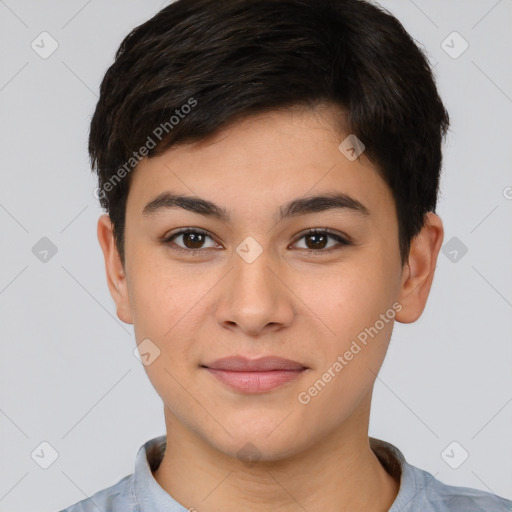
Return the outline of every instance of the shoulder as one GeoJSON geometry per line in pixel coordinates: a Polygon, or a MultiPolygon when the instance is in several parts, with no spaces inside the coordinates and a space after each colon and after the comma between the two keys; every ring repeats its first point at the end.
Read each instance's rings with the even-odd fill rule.
{"type": "Polygon", "coordinates": [[[491,493],[467,487],[455,486],[448,485],[437,479],[431,474],[408,463],[400,450],[392,444],[382,440],[370,438],[370,446],[386,470],[390,474],[400,482],[399,492],[389,512],[512,512],[512,501],[506,499],[491,493]]]}
{"type": "Polygon", "coordinates": [[[99,491],[93,495],[78,502],[59,512],[140,512],[142,506],[154,501],[155,497],[169,496],[157,485],[152,476],[152,470],[157,467],[165,450],[166,435],[149,440],[140,447],[136,456],[134,472],[122,478],[115,484],[99,491]]]}
{"type": "Polygon", "coordinates": [[[425,471],[405,463],[404,468],[410,472],[413,477],[415,484],[415,492],[418,504],[423,512],[512,512],[512,501],[506,499],[491,493],[467,487],[447,485],[439,480],[429,473],[425,471]]]}
{"type": "Polygon", "coordinates": [[[96,512],[100,510],[103,512],[134,512],[138,509],[133,495],[132,488],[133,474],[130,474],[111,486],[97,492],[93,495],[78,502],[59,512],[96,512]]]}

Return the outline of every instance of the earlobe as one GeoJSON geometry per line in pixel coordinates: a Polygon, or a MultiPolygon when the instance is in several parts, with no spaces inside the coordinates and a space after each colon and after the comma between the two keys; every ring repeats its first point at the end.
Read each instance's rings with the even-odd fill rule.
{"type": "Polygon", "coordinates": [[[107,284],[117,309],[117,315],[121,321],[129,324],[133,323],[127,287],[126,275],[115,242],[112,223],[108,214],[102,214],[98,220],[97,229],[97,236],[104,255],[107,284]]]}
{"type": "Polygon", "coordinates": [[[408,260],[404,267],[400,292],[398,300],[402,306],[402,310],[396,314],[396,321],[403,323],[410,323],[416,321],[421,315],[425,307],[432,283],[435,271],[437,259],[442,243],[444,235],[442,220],[434,212],[427,212],[425,224],[420,232],[412,241],[408,260]]]}

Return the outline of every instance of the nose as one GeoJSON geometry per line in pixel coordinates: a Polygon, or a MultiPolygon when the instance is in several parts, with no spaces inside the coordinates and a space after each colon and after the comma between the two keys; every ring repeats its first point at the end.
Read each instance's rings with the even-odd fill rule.
{"type": "Polygon", "coordinates": [[[263,251],[254,261],[249,262],[234,252],[233,259],[233,267],[226,277],[216,309],[217,322],[225,328],[232,330],[240,330],[245,334],[251,336],[261,336],[268,333],[277,331],[291,324],[295,314],[293,303],[293,293],[287,285],[278,261],[272,258],[268,251],[263,251]]]}

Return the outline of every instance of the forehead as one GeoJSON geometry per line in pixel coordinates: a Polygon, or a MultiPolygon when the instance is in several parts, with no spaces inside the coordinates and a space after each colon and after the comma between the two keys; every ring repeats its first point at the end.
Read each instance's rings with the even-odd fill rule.
{"type": "Polygon", "coordinates": [[[357,159],[349,159],[339,146],[350,134],[342,132],[343,112],[325,107],[313,109],[279,111],[258,115],[233,123],[209,137],[197,142],[175,146],[158,156],[140,162],[132,177],[128,202],[128,209],[135,208],[138,215],[143,215],[149,203],[166,193],[200,197],[221,208],[226,218],[232,210],[256,212],[272,207],[272,215],[281,214],[283,206],[290,206],[290,200],[314,196],[324,192],[344,194],[356,203],[381,210],[393,199],[387,186],[375,168],[362,153],[357,159]]]}

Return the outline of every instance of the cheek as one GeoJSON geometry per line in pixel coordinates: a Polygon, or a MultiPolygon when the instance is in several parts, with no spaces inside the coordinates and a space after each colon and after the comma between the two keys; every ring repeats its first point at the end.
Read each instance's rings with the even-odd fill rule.
{"type": "MultiPolygon", "coordinates": [[[[297,397],[299,403],[305,405],[304,412],[311,421],[321,423],[326,422],[332,425],[338,424],[346,420],[357,407],[361,400],[368,395],[371,391],[386,354],[393,327],[393,320],[387,317],[388,323],[376,316],[367,314],[372,320],[364,321],[358,320],[348,325],[341,322],[337,325],[338,329],[338,335],[332,343],[323,343],[324,352],[322,360],[302,389],[297,397]],[[331,411],[327,418],[326,411],[331,411]]],[[[396,311],[391,308],[389,316],[393,316],[396,311]]],[[[327,428],[326,424],[321,428],[327,428]]]]}
{"type": "Polygon", "coordinates": [[[190,276],[190,269],[185,272],[165,261],[160,260],[154,257],[145,259],[139,258],[136,265],[132,265],[132,273],[130,281],[130,300],[134,321],[134,328],[139,341],[139,336],[148,337],[153,337],[164,340],[171,336],[175,328],[187,320],[188,312],[206,291],[199,281],[190,276]]]}
{"type": "MultiPolygon", "coordinates": [[[[307,297],[306,303],[309,308],[321,320],[318,324],[322,330],[318,340],[323,353],[318,355],[317,376],[329,371],[336,374],[337,378],[332,380],[348,382],[350,386],[369,387],[377,374],[385,356],[391,335],[396,311],[394,307],[394,289],[391,283],[391,273],[378,263],[360,260],[354,264],[342,266],[314,280],[315,287],[311,288],[309,279],[304,278],[296,283],[298,295],[307,297]]],[[[329,380],[329,374],[324,379],[329,380]]]]}
{"type": "Polygon", "coordinates": [[[205,279],[197,273],[192,273],[192,267],[181,268],[164,261],[159,264],[154,257],[149,261],[139,260],[139,266],[132,268],[131,288],[130,292],[135,336],[138,344],[147,339],[151,341],[154,352],[159,356],[146,370],[151,381],[158,391],[167,392],[175,389],[174,382],[170,374],[183,381],[182,375],[188,371],[199,359],[198,332],[204,324],[204,311],[207,293],[214,283],[209,279],[205,279]]]}
{"type": "Polygon", "coordinates": [[[394,294],[389,282],[389,272],[366,259],[361,258],[338,266],[332,266],[327,272],[324,268],[316,274],[304,274],[294,280],[294,292],[301,298],[312,314],[318,317],[328,327],[332,336],[345,338],[355,335],[360,330],[375,322],[391,305],[394,294]]]}

